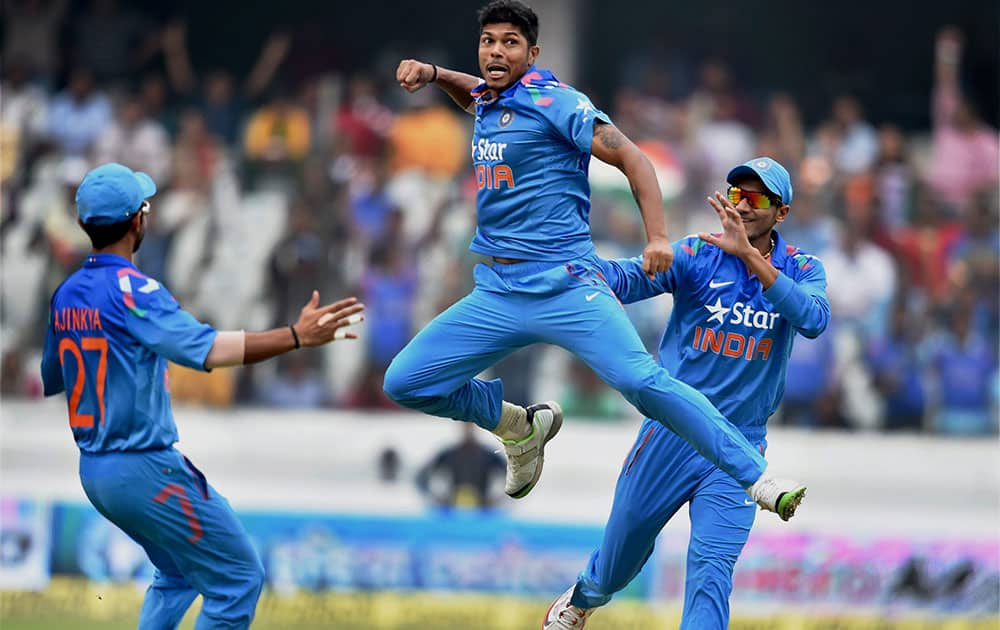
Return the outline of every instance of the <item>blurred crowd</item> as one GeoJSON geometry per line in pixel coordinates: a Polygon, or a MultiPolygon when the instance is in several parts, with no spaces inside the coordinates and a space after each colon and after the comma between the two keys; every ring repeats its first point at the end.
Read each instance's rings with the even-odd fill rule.
{"type": "MultiPolygon", "coordinates": [[[[3,396],[39,396],[38,359],[49,295],[89,252],[89,241],[75,223],[74,189],[89,167],[114,160],[151,174],[158,186],[137,266],[161,280],[190,312],[220,328],[258,329],[292,322],[314,287],[326,301],[355,294],[368,306],[361,341],[294,353],[274,364],[201,374],[172,367],[173,398],[215,405],[249,404],[300,407],[393,408],[380,389],[383,369],[417,329],[471,288],[471,267],[480,260],[467,249],[475,224],[475,182],[467,152],[472,121],[432,89],[402,95],[389,65],[346,76],[303,61],[292,32],[277,31],[267,38],[245,77],[192,59],[184,20],[159,21],[107,0],[76,7],[63,0],[20,0],[5,3],[0,130],[3,396]]],[[[966,97],[959,82],[963,41],[959,30],[943,29],[936,40],[930,129],[905,133],[888,121],[869,121],[863,103],[847,93],[832,100],[827,119],[806,126],[793,94],[775,92],[764,103],[747,95],[723,60],[703,60],[694,89],[679,97],[663,89],[663,67],[621,87],[610,103],[597,103],[651,157],[659,176],[673,236],[717,228],[705,195],[723,189],[728,168],[756,155],[770,155],[790,168],[796,192],[789,219],[779,227],[786,240],[824,260],[834,323],[818,340],[796,340],[778,423],[808,427],[982,435],[997,433],[1000,266],[998,232],[998,136],[966,97]]],[[[570,414],[614,420],[634,413],[587,368],[556,349],[530,348],[512,355],[491,372],[504,378],[507,398],[524,404],[544,392],[559,397],[570,414]]],[[[621,175],[593,163],[593,233],[602,256],[634,256],[643,250],[642,221],[621,175]]],[[[671,309],[669,297],[628,307],[633,319],[652,351],[671,309]]]]}

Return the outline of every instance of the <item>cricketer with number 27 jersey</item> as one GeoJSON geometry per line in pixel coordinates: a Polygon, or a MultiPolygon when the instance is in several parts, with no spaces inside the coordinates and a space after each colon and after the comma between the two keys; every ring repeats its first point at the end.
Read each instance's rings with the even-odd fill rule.
{"type": "Polygon", "coordinates": [[[203,371],[205,359],[215,340],[216,330],[185,312],[163,285],[139,272],[128,260],[113,254],[93,254],[57,290],[52,298],[42,363],[45,396],[65,391],[68,398],[70,425],[81,452],[94,453],[155,450],[168,448],[178,440],[167,384],[167,360],[203,371]]]}

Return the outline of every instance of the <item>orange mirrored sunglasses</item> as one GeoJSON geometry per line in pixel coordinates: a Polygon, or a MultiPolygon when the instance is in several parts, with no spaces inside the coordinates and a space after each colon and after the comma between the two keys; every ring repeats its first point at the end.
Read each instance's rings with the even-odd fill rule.
{"type": "Polygon", "coordinates": [[[752,208],[757,209],[767,209],[773,205],[780,205],[780,200],[771,196],[767,193],[762,192],[748,191],[735,186],[730,186],[727,193],[729,201],[735,206],[739,204],[742,199],[746,199],[752,208]]]}

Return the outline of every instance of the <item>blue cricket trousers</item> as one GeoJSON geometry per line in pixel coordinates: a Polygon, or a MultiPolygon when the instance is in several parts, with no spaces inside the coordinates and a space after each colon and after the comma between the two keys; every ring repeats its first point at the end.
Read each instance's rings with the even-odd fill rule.
{"type": "Polygon", "coordinates": [[[596,258],[588,257],[564,264],[532,262],[475,266],[475,290],[429,322],[393,360],[384,377],[384,391],[399,404],[433,415],[474,422],[487,430],[494,430],[499,421],[503,392],[500,380],[485,381],[473,377],[517,349],[535,343],[551,343],[574,353],[645,416],[656,419],[695,447],[699,453],[748,488],[757,480],[767,465],[757,450],[716,410],[704,395],[673,377],[649,355],[620,303],[606,283],[596,258]]]}
{"type": "MultiPolygon", "coordinates": [[[[593,553],[585,570],[581,572],[570,603],[589,609],[605,604],[637,575],[653,551],[656,537],[668,521],[684,503],[690,502],[689,511],[691,527],[686,566],[685,595],[681,626],[683,630],[725,630],[729,623],[729,600],[735,563],[748,538],[755,517],[756,505],[740,485],[697,453],[685,441],[648,418],[642,425],[636,442],[625,461],[617,483],[613,505],[600,548],[593,553]]],[[[766,447],[763,428],[755,428],[747,431],[762,453],[766,447]]]]}
{"type": "Polygon", "coordinates": [[[190,461],[177,450],[171,448],[153,451],[93,454],[81,453],[80,476],[86,494],[97,510],[144,548],[156,569],[153,582],[146,592],[138,624],[139,630],[173,630],[178,626],[188,608],[199,593],[203,596],[203,606],[195,625],[196,630],[249,629],[263,584],[264,571],[262,563],[245,530],[226,499],[217,493],[190,461]]]}

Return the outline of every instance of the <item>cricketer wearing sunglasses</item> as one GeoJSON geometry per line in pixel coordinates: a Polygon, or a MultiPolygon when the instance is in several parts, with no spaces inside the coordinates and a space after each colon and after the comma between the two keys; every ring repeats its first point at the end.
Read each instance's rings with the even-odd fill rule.
{"type": "MultiPolygon", "coordinates": [[[[659,361],[670,373],[703,393],[763,455],[766,448],[766,422],[781,400],[789,355],[796,333],[813,339],[826,329],[830,315],[822,262],[786,243],[774,228],[788,216],[793,192],[788,172],[775,160],[761,156],[736,167],[728,175],[728,192],[707,199],[722,221],[722,233],[690,236],[675,242],[672,266],[652,279],[643,272],[641,257],[603,262],[606,280],[624,304],[671,292],[675,303],[660,344],[659,361]]],[[[604,539],[577,580],[550,608],[544,628],[581,628],[594,609],[606,603],[636,576],[652,552],[656,536],[681,506],[688,502],[691,527],[681,628],[702,630],[727,628],[733,569],[754,522],[755,506],[741,486],[658,422],[646,419],[620,473],[604,539]]]]}

